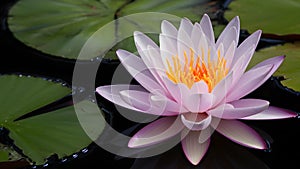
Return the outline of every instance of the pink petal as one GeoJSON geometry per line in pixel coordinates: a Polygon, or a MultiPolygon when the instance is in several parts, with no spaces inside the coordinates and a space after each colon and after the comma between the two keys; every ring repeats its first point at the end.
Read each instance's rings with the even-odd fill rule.
{"type": "Polygon", "coordinates": [[[204,14],[200,22],[200,25],[204,33],[210,42],[213,43],[215,42],[214,32],[213,29],[210,18],[209,17],[207,14],[204,14]]]}
{"type": "Polygon", "coordinates": [[[181,100],[182,96],[180,90],[178,86],[178,84],[176,84],[167,77],[165,76],[162,77],[164,84],[165,84],[168,91],[176,102],[179,104],[182,104],[182,98],[181,100]]]}
{"type": "Polygon", "coordinates": [[[183,113],[185,114],[181,114],[181,119],[184,125],[189,129],[195,131],[203,130],[207,128],[210,124],[212,119],[210,115],[208,115],[205,113],[183,113]]]}
{"type": "Polygon", "coordinates": [[[184,153],[188,160],[194,165],[200,164],[199,163],[206,153],[208,149],[210,143],[210,139],[203,143],[199,143],[198,140],[200,133],[201,132],[189,131],[189,133],[183,138],[181,142],[184,153]]]}
{"type": "Polygon", "coordinates": [[[175,26],[169,22],[165,20],[163,22],[162,20],[161,28],[162,34],[172,37],[176,38],[177,36],[177,30],[175,26]]]}
{"type": "Polygon", "coordinates": [[[212,106],[214,97],[213,98],[213,94],[210,93],[194,94],[192,92],[185,84],[180,83],[178,84],[177,84],[180,94],[178,98],[177,97],[178,102],[181,102],[184,106],[186,108],[191,112],[204,112],[210,108],[212,106]]]}
{"type": "Polygon", "coordinates": [[[237,43],[234,41],[233,41],[226,52],[225,53],[224,57],[226,60],[226,65],[227,67],[231,67],[231,65],[233,58],[234,57],[237,43]]]}
{"type": "Polygon", "coordinates": [[[262,67],[266,65],[273,65],[272,70],[268,73],[270,74],[266,75],[265,79],[263,80],[259,83],[257,85],[255,88],[255,89],[262,85],[266,80],[270,78],[273,73],[277,70],[282,63],[285,58],[285,56],[276,56],[278,57],[274,57],[266,60],[258,64],[251,69],[256,69],[260,67],[262,67]]]}
{"type": "MultiPolygon", "coordinates": [[[[199,51],[197,50],[199,47],[199,45],[198,47],[201,36],[203,33],[203,31],[199,23],[195,23],[195,26],[194,24],[191,36],[191,38],[193,45],[194,50],[195,48],[195,52],[199,51]]],[[[200,53],[197,53],[198,56],[200,53]]]]}
{"type": "Polygon", "coordinates": [[[123,100],[120,95],[120,91],[132,89],[130,90],[137,90],[141,91],[144,89],[140,86],[136,85],[110,85],[106,86],[101,86],[96,89],[97,93],[99,94],[106,99],[113,103],[131,110],[140,111],[134,107],[131,105],[130,105],[123,100]]]}
{"type": "Polygon", "coordinates": [[[296,112],[289,110],[277,107],[270,106],[267,110],[264,111],[254,115],[242,118],[244,120],[271,120],[278,119],[293,118],[298,116],[298,114],[296,112]]]}
{"type": "Polygon", "coordinates": [[[181,124],[181,120],[175,117],[163,117],[149,124],[137,132],[130,140],[128,144],[128,147],[132,148],[136,148],[148,146],[159,143],[168,139],[174,136],[180,132],[181,132],[184,127],[182,123],[181,124]]]}
{"type": "Polygon", "coordinates": [[[222,102],[223,101],[224,101],[226,94],[227,96],[227,92],[230,88],[232,83],[233,77],[232,79],[233,72],[229,72],[229,74],[223,79],[218,83],[212,91],[213,96],[214,94],[214,99],[212,107],[216,106],[222,102]]]}
{"type": "Polygon", "coordinates": [[[212,116],[224,119],[238,119],[256,114],[261,112],[267,109],[269,105],[269,102],[264,100],[256,99],[243,99],[231,102],[230,101],[230,105],[224,106],[223,105],[216,108],[208,111],[207,113],[212,116]]]}
{"type": "Polygon", "coordinates": [[[226,52],[230,45],[234,40],[237,43],[239,39],[240,23],[239,19],[240,18],[236,17],[231,20],[223,31],[218,38],[218,39],[216,43],[217,48],[220,44],[223,44],[226,52]]]}
{"type": "Polygon", "coordinates": [[[149,59],[150,62],[155,66],[154,69],[159,74],[161,72],[165,72],[165,67],[163,63],[161,58],[160,49],[158,48],[153,48],[153,47],[149,45],[147,48],[149,59]]]}
{"type": "Polygon", "coordinates": [[[208,93],[209,91],[207,84],[202,80],[201,81],[194,83],[190,90],[191,90],[191,93],[194,94],[199,94],[208,93]]]}
{"type": "Polygon", "coordinates": [[[185,32],[190,30],[186,30],[185,27],[190,27],[188,26],[184,26],[188,24],[184,22],[184,18],[182,22],[181,22],[183,26],[180,26],[179,31],[178,29],[177,43],[177,47],[178,55],[180,60],[184,61],[184,53],[185,55],[185,52],[188,57],[191,56],[191,52],[190,49],[194,46],[191,39],[190,34],[187,32],[185,32]]]}
{"type": "Polygon", "coordinates": [[[157,44],[151,39],[147,36],[141,32],[135,31],[134,34],[134,39],[135,43],[139,45],[140,46],[142,51],[147,50],[147,48],[149,45],[153,47],[154,48],[158,48],[157,44]]]}
{"type": "Polygon", "coordinates": [[[235,120],[221,120],[218,125],[216,129],[219,133],[223,135],[229,139],[241,145],[252,148],[259,149],[266,149],[267,147],[266,143],[264,140],[256,131],[245,124],[239,121],[235,120]]]}
{"type": "Polygon", "coordinates": [[[259,67],[255,69],[252,69],[248,71],[242,76],[238,82],[238,84],[234,85],[234,86],[230,91],[227,96],[226,99],[228,102],[235,100],[237,100],[245,96],[256,89],[261,83],[265,78],[270,72],[272,69],[273,65],[264,65],[266,66],[259,67]]]}
{"type": "Polygon", "coordinates": [[[134,34],[134,38],[136,47],[144,63],[155,78],[160,85],[163,86],[161,79],[157,71],[157,69],[161,68],[160,65],[163,65],[163,61],[161,59],[160,55],[156,55],[150,56],[149,53],[148,49],[151,47],[158,50],[159,48],[151,39],[142,33],[141,32],[135,31],[134,34]],[[159,64],[154,64],[157,62],[159,62],[159,64]],[[154,63],[151,61],[155,60],[155,62],[154,63]]]}
{"type": "Polygon", "coordinates": [[[155,91],[157,92],[158,91],[161,93],[165,93],[165,89],[159,84],[158,84],[156,80],[152,74],[141,59],[135,55],[131,53],[124,50],[119,50],[116,52],[119,58],[123,65],[132,76],[146,89],[151,92],[155,91]]]}
{"type": "Polygon", "coordinates": [[[285,58],[285,56],[275,56],[277,57],[273,57],[265,60],[259,63],[252,68],[250,69],[254,69],[267,65],[275,65],[277,66],[273,66],[277,69],[279,67],[285,58]]]}
{"type": "Polygon", "coordinates": [[[161,58],[166,70],[168,68],[167,59],[171,64],[172,60],[172,56],[177,56],[178,52],[177,51],[177,36],[175,37],[170,36],[162,34],[160,34],[159,38],[160,44],[160,48],[161,58]]]}
{"type": "Polygon", "coordinates": [[[259,30],[257,31],[252,34],[245,40],[240,44],[235,53],[234,59],[233,60],[233,64],[237,63],[236,62],[245,52],[246,51],[251,47],[254,46],[254,51],[259,41],[262,31],[260,30],[259,30]]]}
{"type": "Polygon", "coordinates": [[[207,63],[208,63],[208,57],[209,43],[211,46],[211,43],[207,42],[207,38],[205,34],[202,32],[200,37],[198,38],[200,38],[198,46],[196,49],[197,49],[197,54],[204,57],[204,62],[207,63]]]}
{"type": "Polygon", "coordinates": [[[193,94],[191,95],[187,98],[183,100],[183,103],[187,109],[191,112],[204,112],[211,108],[213,104],[214,98],[215,98],[213,94],[209,93],[204,93],[206,94],[193,94]]]}
{"type": "Polygon", "coordinates": [[[177,102],[172,101],[165,97],[157,95],[154,95],[147,92],[132,90],[122,90],[124,91],[120,91],[120,95],[123,100],[128,104],[142,112],[149,114],[166,116],[170,116],[177,115],[182,111],[186,112],[186,110],[185,109],[180,106],[182,105],[175,103],[177,102]]]}
{"type": "Polygon", "coordinates": [[[192,34],[193,26],[192,22],[187,18],[185,18],[181,19],[181,21],[180,26],[178,31],[182,31],[182,30],[186,32],[189,36],[192,34]]]}
{"type": "Polygon", "coordinates": [[[171,80],[166,77],[163,77],[163,81],[165,82],[167,89],[177,103],[182,105],[187,109],[192,112],[203,112],[210,108],[213,102],[214,97],[212,93],[195,93],[197,89],[196,90],[196,85],[193,89],[189,89],[186,85],[181,83],[177,84],[173,83],[171,80]]]}

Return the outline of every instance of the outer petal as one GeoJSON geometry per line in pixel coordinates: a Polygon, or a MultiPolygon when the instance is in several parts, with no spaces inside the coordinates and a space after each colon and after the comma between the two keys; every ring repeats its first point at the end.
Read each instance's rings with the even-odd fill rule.
{"type": "Polygon", "coordinates": [[[182,20],[181,18],[180,28],[179,26],[179,31],[183,30],[190,36],[192,34],[193,26],[192,22],[187,18],[183,18],[182,20]]]}
{"type": "Polygon", "coordinates": [[[193,165],[197,165],[199,163],[206,153],[208,149],[210,143],[210,139],[206,140],[205,142],[201,143],[198,142],[198,139],[200,135],[200,132],[190,131],[189,132],[186,136],[184,134],[184,137],[181,142],[184,153],[187,158],[193,165]]]}
{"type": "Polygon", "coordinates": [[[226,52],[230,45],[234,40],[237,43],[239,39],[240,22],[238,17],[236,17],[231,20],[223,31],[218,38],[217,42],[216,43],[216,47],[217,47],[221,44],[223,44],[226,52]]]}
{"type": "Polygon", "coordinates": [[[157,120],[151,123],[137,132],[130,140],[128,144],[129,148],[136,148],[143,147],[155,144],[161,142],[170,138],[181,132],[184,127],[182,123],[181,124],[181,120],[175,117],[165,117],[157,120]]]}
{"type": "Polygon", "coordinates": [[[235,100],[237,100],[248,94],[252,91],[256,89],[261,82],[262,81],[266,78],[266,76],[270,74],[270,72],[272,69],[273,65],[267,65],[254,69],[252,69],[245,73],[238,82],[237,84],[232,87],[226,98],[228,102],[235,100]]]}
{"type": "Polygon", "coordinates": [[[169,22],[165,20],[163,22],[162,20],[161,28],[162,34],[166,35],[170,37],[176,38],[177,36],[178,31],[177,31],[176,27],[169,22]]]}
{"type": "Polygon", "coordinates": [[[244,120],[271,120],[278,119],[293,118],[298,116],[298,114],[290,110],[285,109],[271,106],[266,110],[264,111],[254,115],[242,118],[244,120]]]}
{"type": "MultiPolygon", "coordinates": [[[[190,35],[192,35],[187,32],[192,31],[192,30],[189,30],[191,25],[187,23],[190,23],[184,19],[183,19],[181,23],[180,27],[178,31],[177,42],[177,48],[179,59],[182,61],[184,61],[184,54],[188,55],[186,56],[191,56],[191,54],[190,49],[194,46],[192,40],[190,36],[190,35]]],[[[192,26],[191,28],[192,29],[192,26]]]]}
{"type": "Polygon", "coordinates": [[[181,105],[171,100],[170,100],[162,95],[154,95],[147,92],[132,90],[124,90],[119,92],[121,97],[127,104],[132,106],[142,112],[149,114],[158,115],[169,116],[178,115],[180,111],[181,112],[187,112],[181,105]]]}
{"type": "MultiPolygon", "coordinates": [[[[284,56],[278,56],[266,60],[260,63],[248,71],[239,78],[240,74],[240,72],[243,72],[242,67],[242,69],[238,69],[234,70],[239,73],[238,74],[239,75],[235,74],[235,79],[232,90],[231,91],[227,97],[227,100],[230,101],[235,100],[241,98],[246,95],[258,88],[261,85],[268,79],[269,79],[272,74],[276,71],[283,61],[284,60],[284,56]]],[[[234,66],[238,66],[239,62],[239,60],[236,65],[234,66]]]]}
{"type": "Polygon", "coordinates": [[[119,50],[116,52],[119,58],[123,65],[132,76],[146,89],[150,92],[156,91],[155,92],[165,93],[166,92],[164,88],[159,84],[158,83],[155,78],[151,73],[144,63],[140,58],[133,54],[124,50],[119,50]]]}
{"type": "Polygon", "coordinates": [[[249,46],[248,49],[245,50],[242,56],[239,57],[237,61],[233,64],[231,64],[230,70],[234,72],[233,76],[233,80],[232,85],[235,85],[239,80],[244,73],[253,55],[255,48],[254,44],[253,46],[249,46]]]}
{"type": "MultiPolygon", "coordinates": [[[[235,53],[234,59],[233,60],[233,64],[237,63],[236,62],[245,52],[246,51],[251,47],[254,46],[254,50],[253,48],[254,51],[259,41],[262,31],[260,30],[257,31],[252,34],[245,40],[240,44],[235,53]]],[[[248,65],[247,63],[246,67],[248,65]]]]}
{"type": "Polygon", "coordinates": [[[213,29],[210,18],[209,17],[207,14],[204,14],[200,22],[200,25],[203,31],[210,42],[213,43],[215,42],[215,39],[213,29]]]}
{"type": "MultiPolygon", "coordinates": [[[[194,46],[193,46],[195,50],[195,52],[199,51],[197,49],[199,48],[198,44],[199,46],[199,42],[202,34],[204,34],[202,29],[199,23],[195,23],[195,26],[194,24],[191,36],[191,39],[193,43],[194,46]]],[[[197,53],[198,56],[200,53],[197,53]]]]}
{"type": "Polygon", "coordinates": [[[235,120],[221,120],[217,127],[215,125],[217,131],[221,134],[233,141],[244,146],[257,149],[266,149],[267,147],[266,143],[264,140],[256,131],[245,124],[239,121],[235,120]]]}
{"type": "Polygon", "coordinates": [[[177,49],[177,36],[175,37],[163,34],[160,34],[159,37],[160,44],[160,48],[161,58],[166,70],[168,68],[167,59],[170,63],[172,60],[172,56],[176,56],[178,54],[177,49]]]}
{"type": "Polygon", "coordinates": [[[163,65],[160,55],[158,55],[150,56],[148,50],[151,47],[158,50],[159,48],[151,39],[142,33],[137,31],[135,31],[134,34],[134,38],[136,47],[144,63],[155,78],[159,84],[163,86],[161,79],[157,71],[156,72],[157,68],[160,68],[159,65],[163,65]],[[154,61],[161,63],[156,65],[152,62],[152,60],[156,60],[154,61]],[[155,58],[152,58],[153,57],[155,58]]]}
{"type": "Polygon", "coordinates": [[[120,96],[119,92],[123,90],[127,90],[131,89],[136,90],[142,90],[144,89],[140,86],[136,85],[109,85],[107,86],[101,86],[96,89],[97,93],[98,93],[103,97],[111,102],[129,109],[131,109],[136,111],[140,111],[139,110],[126,103],[120,96]]]}
{"type": "Polygon", "coordinates": [[[223,105],[216,108],[207,112],[208,114],[219,118],[228,119],[238,119],[256,114],[261,112],[267,109],[269,105],[269,102],[264,100],[256,99],[243,99],[235,101],[232,102],[228,105],[223,105]]]}

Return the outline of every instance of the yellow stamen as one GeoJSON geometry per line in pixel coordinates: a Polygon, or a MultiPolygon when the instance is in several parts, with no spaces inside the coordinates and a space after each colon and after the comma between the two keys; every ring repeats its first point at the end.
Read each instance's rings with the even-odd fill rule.
{"type": "Polygon", "coordinates": [[[209,48],[207,55],[207,62],[204,61],[204,50],[205,49],[201,48],[201,56],[198,55],[196,60],[194,59],[195,55],[193,49],[190,49],[190,55],[188,56],[186,52],[183,53],[184,57],[184,63],[182,63],[178,56],[172,56],[173,65],[172,67],[168,59],[166,61],[168,68],[166,73],[169,79],[176,83],[182,83],[186,84],[190,89],[194,83],[203,80],[207,85],[210,93],[214,87],[226,76],[228,72],[228,68],[226,66],[226,60],[221,54],[220,50],[217,51],[217,60],[211,60],[211,52],[209,48]]]}

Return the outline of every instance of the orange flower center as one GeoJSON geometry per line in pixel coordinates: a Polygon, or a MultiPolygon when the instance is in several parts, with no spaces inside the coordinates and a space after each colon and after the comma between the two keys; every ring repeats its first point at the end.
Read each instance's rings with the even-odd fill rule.
{"type": "Polygon", "coordinates": [[[168,68],[166,73],[169,79],[176,83],[182,83],[186,84],[188,88],[191,88],[195,82],[198,82],[202,80],[206,83],[210,93],[214,87],[226,76],[228,72],[228,68],[226,66],[226,60],[221,54],[220,50],[217,51],[217,59],[211,61],[210,54],[210,50],[208,50],[207,57],[207,61],[204,60],[204,51],[202,48],[202,54],[197,56],[196,61],[194,58],[194,53],[193,49],[190,49],[190,53],[189,57],[184,51],[184,63],[181,62],[178,56],[172,56],[173,66],[172,66],[168,59],[166,60],[168,68]]]}

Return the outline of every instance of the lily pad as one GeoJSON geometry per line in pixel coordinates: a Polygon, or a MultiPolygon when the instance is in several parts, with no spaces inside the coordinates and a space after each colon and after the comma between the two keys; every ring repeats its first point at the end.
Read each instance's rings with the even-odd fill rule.
{"type": "MultiPolygon", "coordinates": [[[[172,1],[162,0],[155,0],[151,1],[143,0],[128,1],[108,0],[104,1],[92,0],[83,0],[79,1],[65,0],[19,0],[9,11],[8,25],[15,37],[27,45],[48,54],[70,59],[77,59],[81,49],[90,36],[99,29],[104,27],[108,23],[112,22],[97,40],[102,45],[97,52],[79,59],[85,60],[89,60],[98,56],[103,56],[102,54],[112,48],[118,42],[124,38],[124,32],[130,32],[131,36],[134,30],[146,31],[155,28],[155,31],[160,28],[160,23],[163,18],[153,15],[149,17],[135,17],[127,18],[122,21],[116,22],[115,19],[132,14],[143,12],[161,12],[176,15],[180,17],[187,17],[198,22],[200,17],[208,6],[208,0],[193,0],[189,1],[179,0],[172,1]]],[[[112,58],[115,59],[114,55],[112,58]]]]}
{"type": "MultiPolygon", "coordinates": [[[[0,150],[0,162],[7,161],[9,160],[9,152],[5,150],[0,150]]],[[[0,147],[1,148],[2,148],[1,144],[0,147]]]]}
{"type": "Polygon", "coordinates": [[[249,67],[250,67],[266,59],[276,56],[285,55],[286,57],[283,63],[280,67],[275,73],[274,76],[281,76],[285,77],[285,80],[281,81],[282,84],[294,90],[299,91],[300,91],[300,67],[299,69],[300,61],[300,42],[295,42],[297,43],[287,43],[283,45],[280,45],[266,48],[262,49],[255,53],[250,63],[249,67]]]}
{"type": "Polygon", "coordinates": [[[14,145],[21,149],[23,154],[29,158],[34,163],[38,165],[43,164],[49,156],[57,154],[59,158],[70,155],[89,145],[93,141],[85,133],[78,120],[76,115],[83,114],[89,114],[88,118],[83,122],[87,123],[95,118],[95,116],[100,117],[103,123],[98,123],[93,126],[96,130],[98,135],[101,132],[104,126],[104,120],[100,112],[95,104],[89,101],[83,101],[76,104],[78,108],[74,111],[74,106],[70,106],[23,119],[17,120],[18,118],[47,105],[70,94],[71,89],[59,83],[53,82],[45,79],[25,76],[8,75],[0,76],[0,127],[3,127],[9,130],[9,137],[14,141],[14,145]]]}
{"type": "Polygon", "coordinates": [[[300,22],[298,22],[300,15],[300,1],[296,0],[262,0],[264,1],[258,0],[235,0],[230,3],[229,8],[225,13],[225,17],[229,20],[235,16],[239,16],[241,20],[241,24],[242,28],[248,30],[249,32],[253,32],[261,28],[264,33],[280,35],[296,34],[300,34],[300,22]]]}
{"type": "MultiPolygon", "coordinates": [[[[10,136],[15,142],[15,144],[23,150],[23,153],[29,157],[38,164],[42,164],[45,162],[45,158],[50,156],[54,154],[57,154],[59,158],[70,155],[89,145],[92,141],[86,134],[79,123],[73,105],[68,107],[51,112],[41,115],[36,116],[26,119],[18,121],[9,126],[8,129],[11,131],[10,136]]],[[[100,113],[100,116],[97,109],[86,111],[86,109],[82,109],[76,113],[85,114],[89,113],[93,115],[93,117],[102,117],[100,113]]],[[[104,127],[104,123],[90,124],[97,128],[93,129],[100,133],[104,127]]],[[[94,104],[88,101],[79,102],[77,106],[84,107],[88,108],[94,104]]],[[[92,116],[89,116],[90,120],[93,120],[92,116]]]]}
{"type": "Polygon", "coordinates": [[[2,162],[6,162],[11,161],[9,162],[15,161],[19,161],[24,159],[24,157],[17,152],[11,147],[0,143],[0,163],[2,162]]]}

